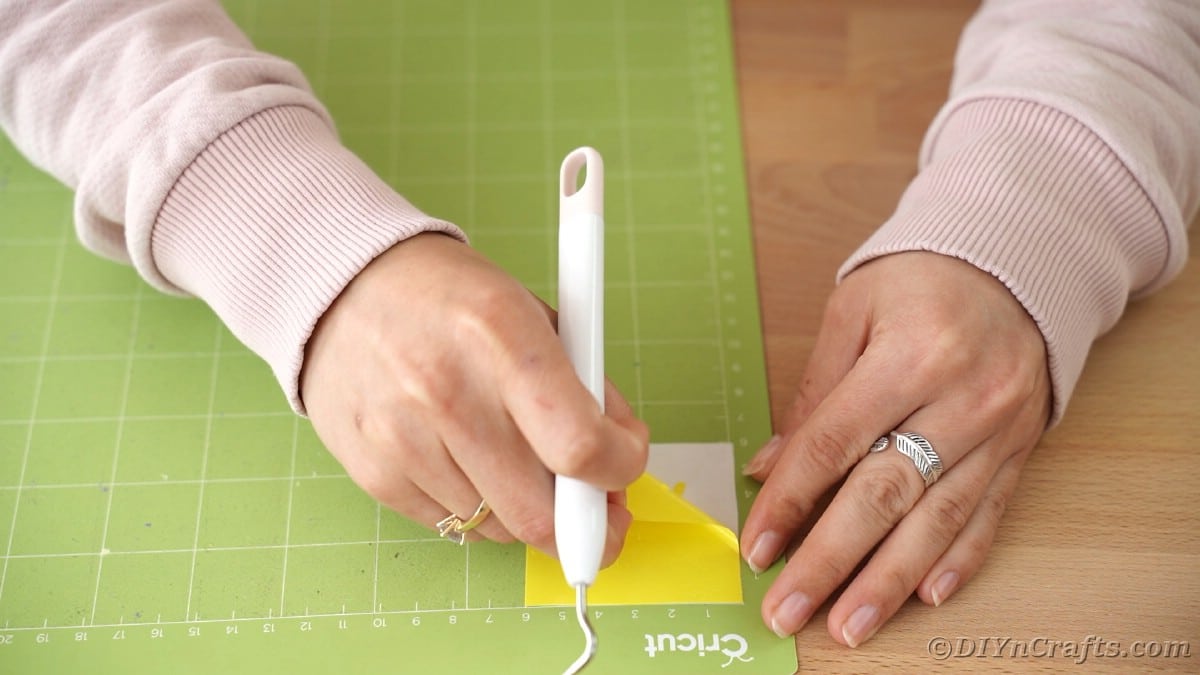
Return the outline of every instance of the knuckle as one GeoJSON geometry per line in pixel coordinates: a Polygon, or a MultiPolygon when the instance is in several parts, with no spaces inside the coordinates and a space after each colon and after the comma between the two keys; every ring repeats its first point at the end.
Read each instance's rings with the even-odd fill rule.
{"type": "Polygon", "coordinates": [[[928,496],[929,503],[928,507],[934,519],[934,525],[946,541],[951,541],[966,525],[974,511],[970,496],[954,491],[948,491],[944,494],[928,496]]]}
{"type": "Polygon", "coordinates": [[[898,561],[889,561],[889,563],[882,566],[878,573],[883,578],[879,588],[902,590],[904,596],[910,594],[920,580],[920,572],[902,564],[897,565],[898,561]]]}
{"type": "Polygon", "coordinates": [[[1002,366],[998,371],[985,380],[982,405],[984,409],[993,411],[999,415],[1010,416],[1035,397],[1041,380],[1039,372],[1030,370],[1025,361],[1009,361],[1006,367],[1002,366]]]}
{"type": "Polygon", "coordinates": [[[964,531],[962,538],[957,545],[962,547],[968,559],[974,561],[983,561],[990,549],[1007,501],[1007,496],[999,491],[989,491],[983,498],[976,511],[975,517],[984,519],[983,526],[964,531]]]}
{"type": "Polygon", "coordinates": [[[514,537],[519,540],[542,550],[552,550],[554,539],[554,523],[552,517],[543,513],[518,515],[508,528],[514,537]]]}
{"type": "Polygon", "coordinates": [[[816,501],[794,490],[780,489],[772,489],[773,498],[769,502],[770,506],[769,511],[770,517],[769,522],[796,524],[803,522],[815,510],[816,501]]]}
{"type": "Polygon", "coordinates": [[[474,289],[470,297],[457,307],[453,320],[455,338],[465,344],[499,346],[508,344],[511,331],[507,327],[513,324],[514,306],[523,298],[515,296],[508,284],[497,284],[474,289]]]}
{"type": "Polygon", "coordinates": [[[853,572],[859,561],[843,554],[834,554],[832,555],[819,555],[806,557],[803,562],[806,570],[806,575],[810,575],[824,587],[835,587],[843,583],[853,572]]]}
{"type": "Polygon", "coordinates": [[[410,505],[415,496],[414,487],[406,476],[403,467],[408,466],[412,448],[404,432],[402,422],[391,416],[364,414],[355,418],[363,433],[351,445],[341,444],[329,447],[353,482],[369,496],[392,509],[410,516],[410,505]]]}
{"type": "Polygon", "coordinates": [[[991,530],[997,529],[1007,506],[1008,496],[1003,492],[999,490],[989,490],[984,495],[977,509],[981,516],[985,518],[991,530]]]}
{"type": "Polygon", "coordinates": [[[339,458],[345,465],[348,461],[358,466],[365,473],[378,473],[386,462],[385,456],[398,457],[405,457],[411,450],[408,434],[403,423],[397,416],[385,414],[380,409],[374,409],[357,416],[356,423],[361,430],[360,440],[355,445],[354,452],[350,453],[350,457],[345,457],[340,453],[339,458]]]}
{"type": "Polygon", "coordinates": [[[851,435],[844,430],[834,427],[825,427],[818,430],[810,436],[804,446],[808,460],[824,475],[828,476],[841,477],[847,472],[854,459],[847,450],[852,444],[851,435]]]}
{"type": "Polygon", "coordinates": [[[642,454],[648,453],[649,446],[650,432],[649,426],[643,421],[634,417],[626,425],[630,430],[637,445],[642,454]]]}
{"type": "Polygon", "coordinates": [[[785,428],[794,428],[800,426],[818,406],[822,400],[821,395],[817,392],[814,379],[806,373],[798,390],[791,406],[788,410],[785,428]]]}
{"type": "Polygon", "coordinates": [[[938,338],[952,338],[948,341],[952,344],[958,341],[961,330],[956,328],[964,323],[964,314],[973,312],[972,307],[964,307],[961,303],[965,298],[960,298],[956,300],[947,299],[937,299],[927,296],[919,304],[918,326],[924,338],[932,344],[937,344],[938,338]]]}
{"type": "Polygon", "coordinates": [[[891,525],[896,523],[911,510],[914,501],[911,481],[889,466],[871,471],[862,476],[858,483],[856,493],[859,497],[860,503],[868,516],[880,523],[891,525]]]}
{"type": "Polygon", "coordinates": [[[373,463],[366,463],[348,468],[348,472],[355,483],[370,497],[394,510],[407,514],[406,506],[408,499],[404,485],[405,481],[401,480],[382,469],[373,463]]]}
{"type": "Polygon", "coordinates": [[[1048,380],[1034,364],[1014,359],[999,359],[986,369],[976,374],[971,385],[972,407],[975,416],[985,425],[995,427],[1010,425],[1028,415],[1042,417],[1049,407],[1049,393],[1048,380]]]}
{"type": "Polygon", "coordinates": [[[557,456],[557,463],[556,472],[575,477],[588,475],[601,459],[603,455],[601,437],[600,422],[598,419],[582,425],[570,435],[562,450],[557,456]]]}
{"type": "Polygon", "coordinates": [[[972,368],[975,361],[975,352],[971,347],[969,337],[956,327],[941,324],[939,329],[923,334],[919,340],[914,343],[919,352],[916,357],[915,375],[921,382],[930,383],[944,380],[947,376],[964,372],[972,368]]]}
{"type": "Polygon", "coordinates": [[[421,358],[411,358],[406,360],[401,371],[404,375],[400,380],[400,386],[406,398],[428,412],[439,418],[452,416],[458,404],[462,388],[459,384],[454,365],[450,363],[448,355],[426,355],[421,358]]]}
{"type": "Polygon", "coordinates": [[[962,543],[967,559],[977,563],[983,561],[986,557],[991,547],[993,539],[993,533],[973,533],[966,537],[962,543]]]}
{"type": "Polygon", "coordinates": [[[1002,377],[985,377],[981,378],[977,385],[976,399],[973,406],[974,413],[985,426],[996,426],[1013,415],[1020,406],[1020,398],[1012,381],[1002,377]]]}

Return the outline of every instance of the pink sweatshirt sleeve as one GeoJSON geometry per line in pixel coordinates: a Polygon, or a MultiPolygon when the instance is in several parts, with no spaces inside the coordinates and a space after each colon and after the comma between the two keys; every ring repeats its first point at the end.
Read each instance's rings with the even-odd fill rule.
{"type": "Polygon", "coordinates": [[[319,317],[345,286],[371,260],[397,242],[423,231],[440,231],[464,239],[457,227],[423,214],[386,185],[338,141],[331,120],[294,64],[256,51],[215,0],[0,1],[0,125],[27,158],[76,190],[75,219],[79,237],[87,247],[107,257],[132,262],[142,276],[163,291],[193,294],[205,300],[238,338],[268,362],[294,407],[299,411],[298,379],[307,340],[319,317]]]}
{"type": "Polygon", "coordinates": [[[958,257],[994,275],[1010,289],[1041,328],[1047,347],[1054,399],[1051,425],[1060,421],[1093,341],[1116,323],[1129,300],[1161,288],[1180,271],[1187,257],[1187,228],[1200,206],[1200,5],[1193,0],[1161,0],[1157,2],[1097,2],[1093,0],[994,0],[986,2],[965,30],[959,46],[950,98],[928,130],[920,156],[920,169],[891,218],[842,266],[839,279],[873,258],[899,251],[926,250],[958,257]]]}

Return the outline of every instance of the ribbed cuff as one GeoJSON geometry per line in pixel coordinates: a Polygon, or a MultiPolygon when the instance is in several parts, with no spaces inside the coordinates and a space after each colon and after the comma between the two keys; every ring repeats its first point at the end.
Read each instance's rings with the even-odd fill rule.
{"type": "Polygon", "coordinates": [[[1097,135],[1069,115],[1038,103],[1008,99],[983,99],[964,104],[943,120],[931,145],[928,161],[903,196],[894,215],[841,267],[838,281],[861,264],[889,253],[920,250],[958,257],[993,275],[1010,289],[1038,325],[1046,342],[1054,398],[1050,426],[1061,420],[1093,341],[1117,322],[1131,294],[1159,278],[1168,257],[1168,244],[1158,212],[1133,175],[1097,135]]]}
{"type": "Polygon", "coordinates": [[[151,248],[158,272],[179,289],[204,299],[237,337],[267,361],[296,411],[303,412],[297,385],[306,343],[319,318],[354,276],[373,259],[399,241],[425,231],[438,231],[466,240],[462,232],[452,224],[429,217],[394,192],[360,160],[342,146],[322,118],[304,107],[271,108],[248,118],[215,140],[185,171],[162,206],[152,233],[151,248]]]}

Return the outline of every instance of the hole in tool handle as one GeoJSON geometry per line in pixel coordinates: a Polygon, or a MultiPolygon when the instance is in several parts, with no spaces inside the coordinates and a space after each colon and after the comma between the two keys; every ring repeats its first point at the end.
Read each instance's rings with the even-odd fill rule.
{"type": "Polygon", "coordinates": [[[593,147],[581,147],[569,153],[562,163],[560,173],[560,223],[566,222],[572,218],[581,214],[603,215],[604,179],[604,168],[601,156],[593,147]],[[583,181],[580,185],[581,171],[583,171],[583,181]]]}

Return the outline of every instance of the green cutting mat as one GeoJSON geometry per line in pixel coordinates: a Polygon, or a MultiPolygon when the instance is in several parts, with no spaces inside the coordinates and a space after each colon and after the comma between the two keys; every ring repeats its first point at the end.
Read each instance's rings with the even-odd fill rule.
{"type": "MultiPolygon", "coordinates": [[[[569,610],[523,607],[523,547],[483,543],[458,547],[376,505],[355,486],[321,446],[306,421],[291,415],[266,367],[237,343],[200,302],[159,296],[128,269],[88,254],[73,240],[70,193],[28,165],[0,138],[0,645],[0,672],[14,672],[437,672],[557,672],[577,656],[583,642],[569,610]]],[[[299,63],[335,116],[344,141],[418,206],[464,225],[476,245],[549,301],[554,302],[557,169],[563,156],[576,145],[595,145],[607,162],[608,372],[651,427],[654,441],[731,441],[740,466],[770,432],[726,6],[718,0],[590,3],[422,1],[351,3],[246,0],[226,4],[258,46],[299,63]]],[[[745,604],[597,607],[592,617],[602,641],[594,672],[793,672],[794,646],[763,628],[757,606],[769,582],[743,569],[745,604]]],[[[737,476],[739,508],[745,514],[755,486],[737,476]]]]}

